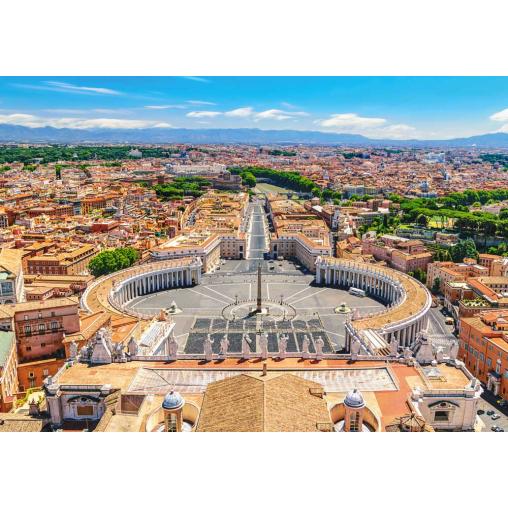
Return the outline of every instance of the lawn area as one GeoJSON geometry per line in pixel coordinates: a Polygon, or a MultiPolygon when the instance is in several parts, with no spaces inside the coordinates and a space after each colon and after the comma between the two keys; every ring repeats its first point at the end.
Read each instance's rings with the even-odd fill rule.
{"type": "Polygon", "coordinates": [[[254,187],[254,192],[261,193],[282,193],[295,192],[290,189],[277,186],[272,184],[260,182],[254,187]]]}

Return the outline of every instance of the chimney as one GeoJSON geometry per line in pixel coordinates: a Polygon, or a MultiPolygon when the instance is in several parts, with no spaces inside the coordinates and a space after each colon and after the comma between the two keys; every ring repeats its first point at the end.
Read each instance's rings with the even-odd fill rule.
{"type": "Polygon", "coordinates": [[[267,365],[265,361],[263,364],[263,367],[262,376],[266,376],[267,374],[267,365]]]}

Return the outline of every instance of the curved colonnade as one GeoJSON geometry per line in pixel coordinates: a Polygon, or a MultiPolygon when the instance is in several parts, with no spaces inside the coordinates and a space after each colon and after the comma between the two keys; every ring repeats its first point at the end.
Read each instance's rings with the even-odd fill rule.
{"type": "MultiPolygon", "coordinates": [[[[419,333],[427,328],[427,313],[431,305],[431,295],[425,286],[410,276],[392,269],[344,259],[327,257],[319,257],[316,261],[316,283],[342,289],[353,287],[364,290],[366,294],[387,305],[382,311],[365,315],[349,315],[345,325],[346,350],[350,351],[352,339],[358,339],[364,352],[368,354],[387,354],[388,345],[394,340],[402,347],[409,347],[414,343],[419,333]]],[[[82,296],[82,307],[91,312],[105,311],[118,315],[128,315],[147,320],[152,319],[152,314],[136,312],[128,307],[129,302],[138,297],[174,288],[192,286],[201,283],[202,263],[200,257],[160,261],[130,268],[99,278],[90,285],[82,296]]]]}
{"type": "Polygon", "coordinates": [[[140,313],[128,308],[128,303],[137,297],[171,289],[196,285],[201,282],[201,274],[202,262],[199,257],[188,257],[178,259],[155,262],[125,269],[99,278],[87,288],[81,299],[81,306],[90,312],[107,311],[123,315],[129,315],[144,319],[150,319],[152,315],[140,313]]]}
{"type": "Polygon", "coordinates": [[[357,338],[370,353],[380,350],[395,339],[401,347],[408,347],[412,345],[420,332],[427,328],[427,313],[431,306],[431,295],[425,286],[415,279],[403,273],[389,268],[343,259],[327,257],[316,259],[316,283],[344,289],[352,287],[364,290],[366,294],[384,303],[388,307],[379,312],[361,316],[354,316],[346,322],[346,347],[349,352],[352,338],[357,338]],[[371,343],[372,347],[365,343],[371,343]]]}

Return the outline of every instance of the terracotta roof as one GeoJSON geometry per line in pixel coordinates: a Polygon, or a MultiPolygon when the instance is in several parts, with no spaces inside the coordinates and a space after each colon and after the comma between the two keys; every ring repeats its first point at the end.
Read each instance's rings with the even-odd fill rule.
{"type": "Polygon", "coordinates": [[[41,432],[43,427],[43,422],[42,420],[23,415],[10,413],[0,413],[0,432],[41,432]]]}
{"type": "Polygon", "coordinates": [[[264,377],[257,373],[239,375],[209,384],[206,390],[196,431],[201,432],[260,432],[264,431],[281,432],[314,432],[320,430],[331,430],[331,421],[325,399],[311,392],[322,393],[322,387],[317,383],[311,382],[291,374],[274,375],[270,374],[264,377]]]}
{"type": "Polygon", "coordinates": [[[20,249],[9,249],[3,248],[0,252],[0,269],[2,268],[6,271],[10,272],[17,276],[20,274],[22,266],[22,258],[24,251],[20,249]]]}

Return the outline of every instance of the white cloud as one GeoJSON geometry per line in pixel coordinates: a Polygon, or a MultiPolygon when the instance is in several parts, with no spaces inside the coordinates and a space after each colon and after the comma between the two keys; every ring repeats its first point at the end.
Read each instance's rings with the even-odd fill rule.
{"type": "Polygon", "coordinates": [[[243,118],[248,117],[254,114],[254,111],[252,107],[241,107],[243,108],[239,108],[229,111],[225,112],[225,115],[231,117],[239,117],[243,118]]]}
{"type": "Polygon", "coordinates": [[[258,113],[255,115],[256,119],[261,120],[285,120],[290,119],[295,117],[308,116],[308,114],[304,112],[292,112],[276,109],[270,109],[258,113]]]}
{"type": "Polygon", "coordinates": [[[416,133],[416,129],[414,127],[404,124],[392,124],[366,133],[370,137],[375,138],[398,139],[407,139],[411,137],[415,137],[416,133]]]}
{"type": "Polygon", "coordinates": [[[222,114],[221,112],[213,111],[192,111],[186,114],[187,117],[196,118],[212,118],[218,116],[222,114]]]}
{"type": "Polygon", "coordinates": [[[371,117],[362,117],[355,113],[345,113],[341,114],[333,114],[327,119],[318,120],[313,123],[326,128],[334,132],[355,134],[359,134],[376,139],[406,139],[416,137],[417,130],[412,126],[405,124],[389,124],[385,118],[371,117]]]}
{"type": "Polygon", "coordinates": [[[34,115],[26,114],[17,113],[6,115],[0,115],[0,124],[18,125],[28,127],[47,127],[81,129],[94,129],[98,128],[109,129],[130,129],[153,128],[168,128],[172,126],[169,123],[157,121],[105,118],[42,118],[34,115]]]}
{"type": "Polygon", "coordinates": [[[186,106],[182,105],[148,105],[143,107],[146,109],[157,110],[177,109],[186,109],[186,106]]]}
{"type": "Polygon", "coordinates": [[[491,119],[489,120],[504,122],[508,122],[508,108],[493,114],[489,117],[491,119]]]}
{"type": "Polygon", "coordinates": [[[342,114],[337,114],[331,115],[328,119],[316,121],[318,124],[324,127],[328,127],[341,130],[344,129],[363,129],[381,126],[387,123],[385,118],[366,117],[362,117],[354,113],[344,113],[342,114]]]}
{"type": "Polygon", "coordinates": [[[216,103],[207,101],[195,100],[187,100],[186,102],[193,105],[216,105],[216,103]]]}
{"type": "Polygon", "coordinates": [[[191,76],[180,76],[184,79],[199,82],[205,83],[209,83],[211,81],[209,80],[201,77],[191,76]]]}
{"type": "Polygon", "coordinates": [[[68,83],[56,81],[46,81],[43,83],[60,91],[64,91],[78,93],[89,93],[103,95],[120,95],[121,93],[115,90],[107,88],[95,87],[90,87],[73,85],[68,83]]]}
{"type": "Polygon", "coordinates": [[[505,124],[501,126],[497,131],[497,132],[506,133],[508,134],[508,124],[505,124]]]}

